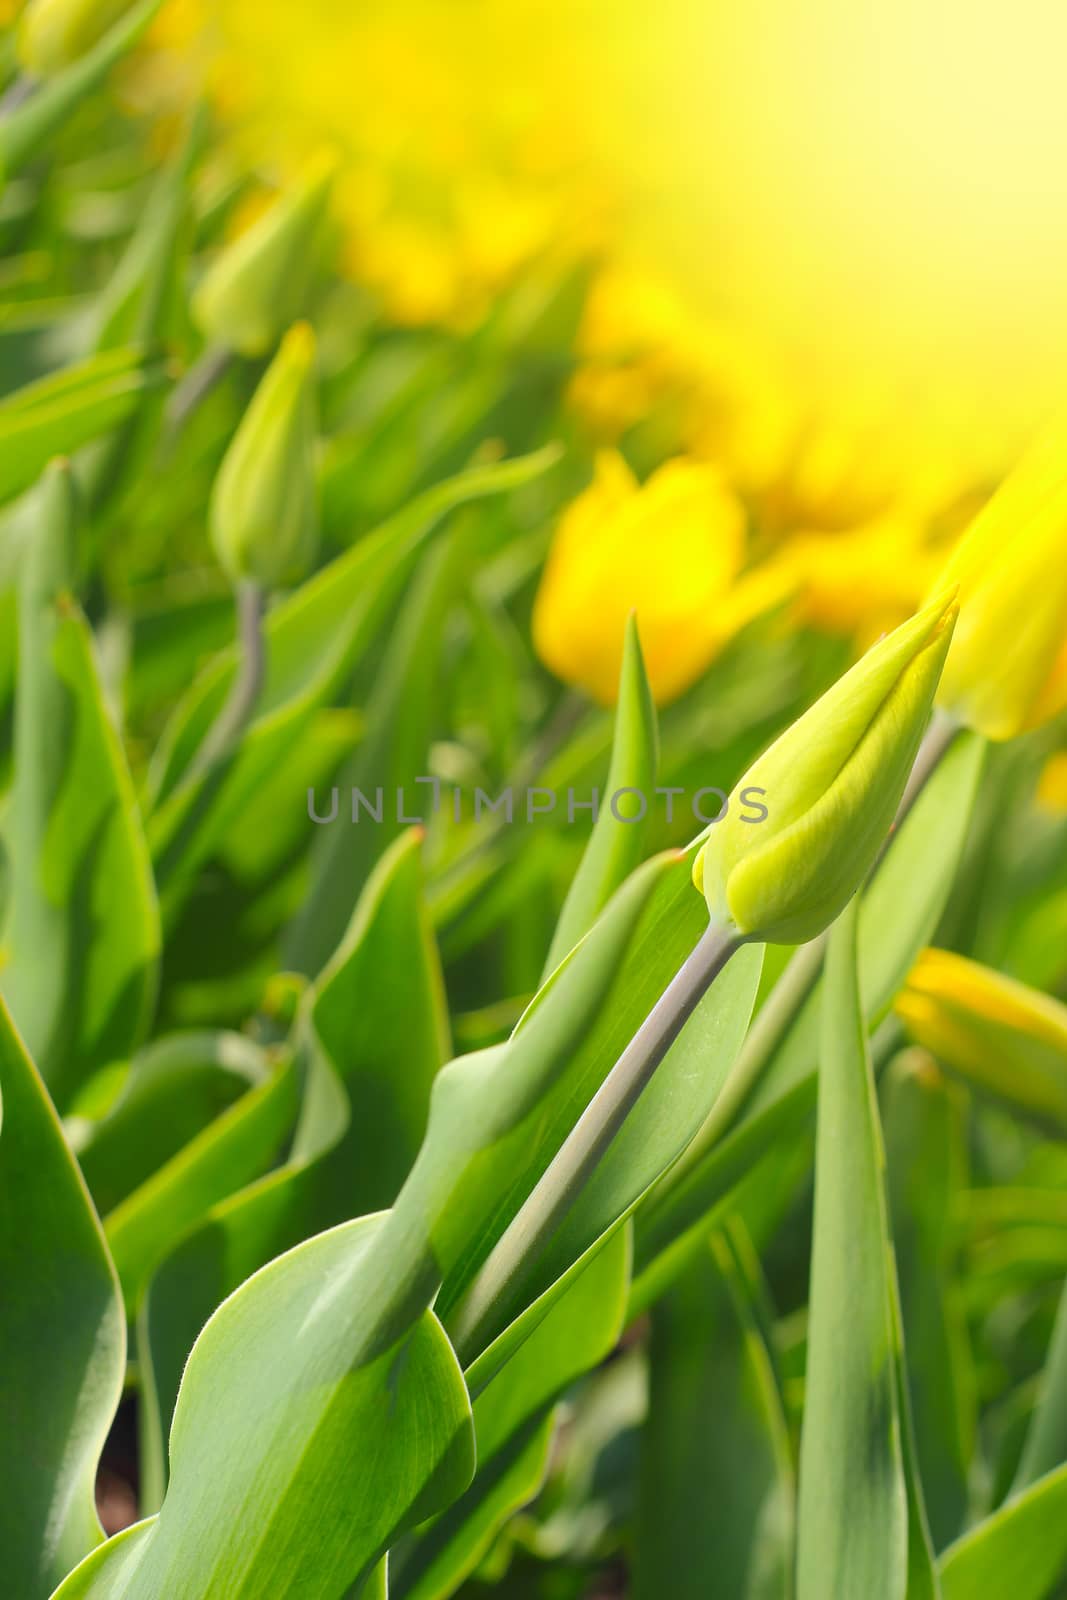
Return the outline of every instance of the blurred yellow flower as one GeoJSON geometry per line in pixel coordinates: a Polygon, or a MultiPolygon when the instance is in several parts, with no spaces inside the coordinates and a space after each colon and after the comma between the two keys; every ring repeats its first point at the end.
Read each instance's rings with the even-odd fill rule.
{"type": "Polygon", "coordinates": [[[1067,1008],[1052,997],[954,953],[929,947],[919,957],[894,1007],[913,1038],[949,1068],[979,1088],[1026,1106],[1033,1114],[1067,1125],[1067,1008]]]}
{"type": "Polygon", "coordinates": [[[694,681],[737,628],[782,595],[779,579],[769,583],[762,573],[738,580],[745,553],[744,509],[712,467],[684,459],[669,461],[640,486],[620,454],[606,451],[598,456],[593,483],[568,507],[559,524],[535,602],[532,633],[540,657],[561,679],[583,688],[605,705],[614,701],[628,615],[636,611],[647,670],[655,699],[662,704],[677,696],[694,681]]]}
{"type": "Polygon", "coordinates": [[[911,614],[921,602],[940,559],[919,522],[888,515],[869,524],[835,533],[800,533],[787,540],[772,562],[790,577],[795,596],[795,614],[806,623],[829,633],[855,637],[864,645],[911,614]]]}
{"type": "Polygon", "coordinates": [[[1054,815],[1067,814],[1067,751],[1059,751],[1050,756],[1044,766],[1039,778],[1035,797],[1038,805],[1041,809],[1054,815]]]}
{"type": "Polygon", "coordinates": [[[990,739],[1003,740],[1043,723],[1067,705],[1067,411],[1055,419],[1001,485],[956,546],[937,584],[960,585],[961,616],[938,694],[939,704],[990,739]]]}

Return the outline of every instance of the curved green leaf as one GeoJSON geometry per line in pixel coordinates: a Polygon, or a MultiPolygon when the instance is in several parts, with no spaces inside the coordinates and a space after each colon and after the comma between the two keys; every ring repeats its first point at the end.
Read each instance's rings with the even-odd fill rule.
{"type": "Polygon", "coordinates": [[[1021,1493],[1013,1496],[994,1514],[954,1543],[941,1557],[939,1567],[943,1600],[1050,1600],[1067,1575],[1067,1464],[1039,1479],[1021,1493]]]}
{"type": "Polygon", "coordinates": [[[364,1343],[367,1314],[359,1295],[360,1265],[384,1219],[364,1217],[309,1240],[259,1271],[219,1308],[198,1340],[186,1369],[171,1432],[171,1481],[161,1512],[134,1537],[104,1547],[84,1580],[77,1572],[56,1598],[123,1594],[124,1600],[157,1600],[164,1594],[191,1600],[275,1600],[278,1595],[299,1593],[309,1600],[340,1600],[371,1574],[398,1528],[422,1520],[463,1491],[474,1469],[470,1403],[451,1349],[432,1313],[424,1312],[397,1340],[368,1350],[364,1343]]]}
{"type": "Polygon", "coordinates": [[[93,1497],[98,1459],[121,1393],[125,1364],[125,1327],[115,1274],[96,1215],[46,1092],[0,1000],[0,1089],[4,1119],[0,1128],[0,1280],[3,1284],[3,1317],[0,1323],[0,1406],[6,1441],[0,1481],[0,1533],[5,1590],[20,1600],[44,1600],[67,1571],[103,1539],[93,1497]]]}
{"type": "Polygon", "coordinates": [[[31,487],[52,458],[71,455],[81,447],[130,419],[142,404],[147,393],[160,385],[164,374],[159,364],[147,364],[139,349],[119,348],[90,358],[20,389],[0,400],[0,505],[31,487]]]}
{"type": "Polygon", "coordinates": [[[298,1101],[296,1070],[292,1057],[285,1054],[266,1081],[248,1091],[132,1192],[105,1219],[105,1231],[129,1310],[135,1310],[152,1269],[190,1226],[198,1222],[214,1204],[263,1173],[276,1157],[292,1127],[298,1101]]]}
{"type": "Polygon", "coordinates": [[[249,1275],[301,1239],[349,1216],[391,1203],[416,1154],[425,1126],[433,1077],[447,1053],[447,1019],[440,968],[422,900],[419,833],[411,829],[384,854],[360,898],[347,933],[333,960],[305,997],[299,1033],[306,1076],[300,1116],[286,1165],[210,1210],[160,1264],[148,1286],[137,1329],[138,1354],[144,1381],[142,1414],[145,1505],[157,1506],[163,1491],[163,1440],[173,1412],[183,1367],[196,1337],[215,1307],[249,1275]]]}
{"type": "Polygon", "coordinates": [[[872,1600],[901,1600],[921,1590],[909,1580],[911,1547],[924,1539],[924,1527],[909,1526],[909,1485],[906,1477],[899,1391],[897,1319],[884,1186],[884,1156],[857,973],[857,905],[854,900],[831,934],[822,1002],[822,1038],[806,1386],[800,1453],[796,1600],[824,1600],[827,1595],[866,1595],[872,1600]]]}

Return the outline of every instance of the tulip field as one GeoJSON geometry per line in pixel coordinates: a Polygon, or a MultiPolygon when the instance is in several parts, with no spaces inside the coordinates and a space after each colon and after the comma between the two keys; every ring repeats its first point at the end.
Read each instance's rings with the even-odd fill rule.
{"type": "MultiPolygon", "coordinates": [[[[467,0],[283,7],[270,0],[0,0],[0,1598],[27,1600],[1067,1600],[1067,374],[1054,329],[1032,341],[1042,381],[1003,358],[896,386],[865,344],[862,384],[843,380],[844,305],[804,344],[787,335],[785,302],[729,242],[729,162],[710,150],[706,185],[681,108],[708,97],[669,59],[695,8],[467,0]],[[714,248],[686,233],[705,190],[716,197],[714,248]]],[[[808,317],[804,240],[771,261],[808,317]]],[[[950,257],[941,257],[959,315],[980,319],[950,257]]]]}

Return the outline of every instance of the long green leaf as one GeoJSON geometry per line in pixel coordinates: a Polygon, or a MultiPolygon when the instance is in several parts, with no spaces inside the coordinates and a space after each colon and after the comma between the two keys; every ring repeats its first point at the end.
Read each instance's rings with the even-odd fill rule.
{"type": "Polygon", "coordinates": [[[6,396],[0,403],[0,505],[31,487],[51,459],[69,455],[130,419],[144,402],[146,394],[160,385],[163,374],[159,364],[146,363],[139,349],[121,348],[91,358],[6,396]]]}
{"type": "Polygon", "coordinates": [[[198,868],[243,821],[246,806],[264,778],[288,758],[312,711],[330,701],[344,687],[399,595],[419,549],[444,517],[459,505],[521,486],[549,468],[557,458],[557,452],[547,449],[532,456],[468,471],[419,496],[401,512],[317,574],[268,615],[265,626],[267,675],[256,717],[224,774],[209,781],[181,781],[231,689],[236,655],[230,649],[200,677],[178,708],[155,756],[151,776],[149,837],[165,906],[172,914],[180,905],[198,868]]]}
{"type": "Polygon", "coordinates": [[[422,901],[419,834],[411,829],[386,852],[368,882],[341,947],[304,1002],[300,1046],[306,1077],[300,1118],[286,1164],[250,1188],[212,1208],[161,1263],[150,1282],[138,1322],[138,1353],[145,1382],[142,1417],[146,1504],[154,1508],[163,1495],[162,1446],[176,1400],[181,1373],[196,1336],[216,1306],[250,1274],[313,1232],[392,1201],[417,1151],[424,1130],[433,1078],[446,1053],[447,1022],[441,973],[422,901]]]}
{"type": "Polygon", "coordinates": [[[890,1277],[884,1157],[857,974],[857,904],[851,903],[831,936],[822,1004],[822,1038],[806,1388],[800,1455],[798,1522],[797,1600],[823,1600],[826,1595],[866,1595],[872,1600],[905,1600],[909,1589],[909,1514],[902,1441],[893,1288],[890,1277]]]}
{"type": "Polygon", "coordinates": [[[652,1312],[648,1414],[642,1433],[638,1504],[635,1529],[634,1600],[659,1600],[669,1573],[672,1600],[702,1600],[712,1591],[735,1600],[789,1600],[792,1593],[794,1476],[781,1397],[761,1318],[758,1264],[742,1228],[714,1238],[652,1312]]]}
{"type": "Polygon", "coordinates": [[[883,1116],[887,1151],[892,1230],[899,1276],[905,1344],[909,1354],[908,1376],[922,1481],[935,1546],[940,1549],[960,1532],[968,1505],[968,1478],[977,1428],[977,1400],[972,1360],[954,1256],[953,1216],[966,1173],[962,1100],[927,1059],[904,1055],[895,1060],[883,1079],[883,1116]]]}
{"type": "MultiPolygon", "coordinates": [[[[656,1258],[689,1231],[708,1227],[718,1203],[780,1137],[788,1139],[805,1124],[815,1104],[821,984],[804,983],[791,1001],[785,1034],[769,1054],[754,1050],[755,1073],[747,1057],[760,1032],[759,1019],[737,1062],[734,1077],[693,1144],[698,1155],[683,1158],[637,1220],[635,1272],[639,1277],[652,1269],[656,1258]]],[[[860,967],[867,1020],[872,1025],[884,1015],[920,949],[929,942],[947,900],[962,852],[985,752],[984,742],[964,735],[951,748],[899,830],[893,835],[886,855],[862,897],[860,920],[860,967]]]]}
{"type": "Polygon", "coordinates": [[[46,1092],[0,1000],[0,1088],[4,1118],[0,1132],[0,1274],[3,1314],[0,1324],[0,1413],[4,1420],[5,1446],[0,1474],[0,1540],[5,1591],[21,1600],[43,1600],[71,1567],[103,1539],[93,1498],[98,1458],[120,1397],[125,1365],[125,1328],[117,1282],[97,1218],[46,1092]]]}
{"type": "Polygon", "coordinates": [[[628,621],[621,672],[611,761],[601,805],[593,831],[563,905],[545,967],[546,977],[587,930],[617,887],[642,858],[656,779],[657,757],[657,718],[644,666],[635,616],[628,621]],[[634,802],[620,797],[623,790],[634,790],[644,803],[641,812],[631,816],[634,802]]]}
{"type": "Polygon", "coordinates": [[[75,508],[69,470],[53,468],[43,489],[39,527],[25,561],[19,608],[19,660],[15,730],[16,772],[6,834],[12,862],[12,893],[6,940],[10,954],[0,985],[59,1108],[98,1067],[125,1058],[144,1036],[155,999],[160,937],[154,887],[123,751],[104,704],[90,633],[69,592],[74,569],[75,508]]]}
{"type": "Polygon", "coordinates": [[[431,800],[424,787],[416,787],[416,779],[425,774],[438,684],[441,678],[441,636],[449,607],[456,594],[459,575],[458,551],[453,537],[440,542],[423,558],[384,655],[368,707],[366,736],[339,776],[337,818],[320,829],[311,852],[309,883],[299,912],[283,943],[287,967],[314,976],[330,957],[346,927],[360,891],[381,851],[402,829],[401,815],[410,819],[429,809],[431,800]],[[352,792],[359,791],[381,806],[381,820],[352,815],[352,792]]]}

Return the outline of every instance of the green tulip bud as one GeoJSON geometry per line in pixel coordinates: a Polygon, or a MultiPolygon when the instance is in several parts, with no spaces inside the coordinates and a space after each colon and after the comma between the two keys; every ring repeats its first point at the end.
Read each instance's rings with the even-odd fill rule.
{"type": "Polygon", "coordinates": [[[84,56],[131,6],[132,0],[30,0],[21,18],[18,33],[18,55],[28,73],[41,77],[56,74],[84,56]]]}
{"type": "Polygon", "coordinates": [[[694,875],[715,919],[751,938],[780,943],[803,943],[817,936],[837,917],[871,869],[898,807],[927,722],[958,609],[952,593],[944,595],[879,642],[759,758],[740,781],[695,864],[694,875]],[[754,821],[752,791],[758,792],[767,817],[754,821]]]}
{"type": "Polygon", "coordinates": [[[310,165],[299,182],[287,192],[217,258],[200,283],[191,301],[194,320],[209,343],[223,346],[249,357],[262,356],[273,346],[283,329],[301,313],[336,169],[336,157],[324,152],[310,165]]]}
{"type": "Polygon", "coordinates": [[[266,588],[294,581],[308,571],[319,531],[315,466],[316,414],[313,370],[315,355],[315,335],[306,323],[291,328],[261,382],[224,459],[213,488],[210,509],[211,536],[220,563],[233,582],[252,581],[266,588]]]}

